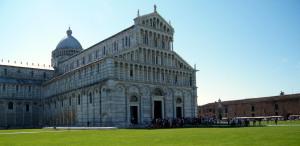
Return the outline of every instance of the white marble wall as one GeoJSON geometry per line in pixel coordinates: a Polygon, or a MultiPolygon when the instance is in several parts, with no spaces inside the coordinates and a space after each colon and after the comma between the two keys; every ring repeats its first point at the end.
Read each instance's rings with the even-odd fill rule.
{"type": "Polygon", "coordinates": [[[13,127],[35,127],[41,124],[40,118],[42,117],[40,115],[42,111],[40,107],[41,103],[40,104],[41,94],[41,84],[46,80],[53,77],[53,71],[51,70],[40,69],[19,67],[13,66],[0,65],[0,124],[0,128],[13,127]],[[7,105],[11,103],[14,106],[10,110],[7,105]]]}
{"type": "Polygon", "coordinates": [[[40,119],[42,110],[40,107],[41,103],[37,100],[24,100],[4,99],[0,99],[0,124],[0,128],[7,128],[18,127],[23,128],[36,127],[42,124],[40,119]],[[8,109],[8,105],[9,103],[13,103],[13,107],[12,109],[8,109]],[[26,108],[27,104],[28,106],[28,111],[26,108]]]}
{"type": "Polygon", "coordinates": [[[176,118],[176,106],[182,106],[183,117],[195,117],[196,115],[193,111],[193,98],[190,96],[193,92],[191,88],[171,87],[147,84],[142,84],[131,82],[127,82],[115,80],[108,80],[100,83],[73,91],[66,94],[63,94],[58,97],[46,99],[44,105],[57,103],[58,108],[46,108],[44,122],[59,125],[68,126],[72,125],[73,126],[118,126],[122,127],[130,125],[130,105],[138,106],[139,111],[138,118],[139,116],[138,123],[141,125],[148,125],[153,117],[153,102],[154,98],[158,98],[154,94],[154,89],[160,89],[163,91],[164,95],[160,97],[164,105],[163,112],[164,110],[164,118],[176,118]],[[137,96],[138,98],[137,102],[132,102],[129,100],[131,96],[137,96]],[[181,97],[183,103],[176,104],[176,99],[181,97]],[[59,120],[55,122],[51,122],[51,115],[54,119],[59,116],[59,120]],[[81,99],[79,106],[78,102],[78,95],[81,99]],[[60,106],[62,101],[64,101],[64,107],[60,106]],[[71,99],[71,105],[69,105],[69,99],[71,99]],[[92,100],[90,103],[90,96],[91,95],[92,100]],[[71,108],[73,112],[68,112],[71,108]]]}

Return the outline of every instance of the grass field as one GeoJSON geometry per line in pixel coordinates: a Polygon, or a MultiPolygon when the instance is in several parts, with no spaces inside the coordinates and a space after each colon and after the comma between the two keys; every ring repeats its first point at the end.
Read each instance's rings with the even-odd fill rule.
{"type": "Polygon", "coordinates": [[[259,127],[237,128],[191,128],[169,129],[160,129],[152,130],[142,129],[144,130],[136,129],[99,130],[69,130],[71,131],[57,130],[31,129],[17,130],[0,130],[0,145],[3,146],[94,146],[103,145],[107,146],[114,145],[112,146],[118,145],[127,146],[140,145],[155,146],[159,145],[180,146],[196,145],[211,146],[300,146],[300,126],[279,126],[277,127],[259,127]]]}

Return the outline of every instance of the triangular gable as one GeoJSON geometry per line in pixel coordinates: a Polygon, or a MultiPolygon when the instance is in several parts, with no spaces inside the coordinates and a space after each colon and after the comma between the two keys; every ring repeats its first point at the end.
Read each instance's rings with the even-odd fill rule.
{"type": "Polygon", "coordinates": [[[162,21],[163,25],[164,25],[168,28],[169,28],[171,33],[174,33],[174,29],[161,15],[157,12],[154,12],[144,15],[136,17],[134,20],[136,24],[142,24],[143,20],[145,21],[152,18],[158,18],[161,23],[162,21]]]}

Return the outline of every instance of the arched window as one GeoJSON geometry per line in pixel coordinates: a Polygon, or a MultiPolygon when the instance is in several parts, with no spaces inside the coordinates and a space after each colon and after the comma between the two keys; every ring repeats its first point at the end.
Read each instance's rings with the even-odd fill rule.
{"type": "Polygon", "coordinates": [[[145,33],[144,33],[142,34],[143,38],[143,44],[146,44],[146,38],[147,40],[146,35],[145,33]]]}
{"type": "Polygon", "coordinates": [[[46,79],[46,72],[43,73],[43,78],[46,79]]]}
{"type": "Polygon", "coordinates": [[[106,49],[104,45],[103,50],[103,55],[107,54],[106,53],[106,49]]]}
{"type": "Polygon", "coordinates": [[[131,52],[130,57],[131,61],[135,60],[134,59],[134,54],[132,53],[131,52]]]}
{"type": "Polygon", "coordinates": [[[29,112],[29,104],[26,104],[26,112],[29,112]]]}
{"type": "Polygon", "coordinates": [[[148,44],[148,32],[146,30],[145,35],[145,44],[149,45],[148,44]]]}
{"type": "Polygon", "coordinates": [[[78,95],[77,99],[77,103],[79,106],[81,102],[80,95],[78,95]]]}
{"type": "Polygon", "coordinates": [[[130,37],[128,37],[128,45],[130,48],[131,43],[130,45],[130,37]]]}
{"type": "Polygon", "coordinates": [[[8,104],[8,108],[9,110],[13,110],[13,105],[14,107],[13,102],[9,102],[8,104]]]}
{"type": "Polygon", "coordinates": [[[88,57],[88,62],[91,62],[92,60],[92,54],[89,54],[88,57]]]}
{"type": "Polygon", "coordinates": [[[72,104],[71,98],[69,98],[69,106],[73,105],[72,104]]]}
{"type": "Polygon", "coordinates": [[[115,52],[118,51],[117,42],[116,41],[112,44],[114,44],[113,47],[114,45],[114,50],[115,52]]]}
{"type": "Polygon", "coordinates": [[[91,66],[90,69],[90,76],[94,75],[93,74],[93,66],[91,66]]]}
{"type": "Polygon", "coordinates": [[[83,57],[82,59],[82,63],[84,66],[85,62],[85,57],[83,57]]]}
{"type": "Polygon", "coordinates": [[[101,71],[100,70],[100,63],[98,63],[97,66],[97,72],[101,71]]]}
{"type": "Polygon", "coordinates": [[[76,61],[76,66],[79,67],[79,60],[76,61]]]}
{"type": "Polygon", "coordinates": [[[158,39],[156,37],[154,40],[154,46],[157,47],[158,47],[158,39]]]}
{"type": "Polygon", "coordinates": [[[5,67],[4,72],[5,77],[7,74],[7,69],[5,67]]]}
{"type": "Polygon", "coordinates": [[[89,102],[91,105],[93,101],[92,100],[92,93],[89,93],[89,102]]]}
{"type": "Polygon", "coordinates": [[[133,77],[133,71],[134,70],[130,69],[130,77],[133,77]]]}

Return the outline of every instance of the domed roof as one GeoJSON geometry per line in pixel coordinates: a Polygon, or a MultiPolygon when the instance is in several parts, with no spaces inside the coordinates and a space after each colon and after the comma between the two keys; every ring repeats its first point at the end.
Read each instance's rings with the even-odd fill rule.
{"type": "Polygon", "coordinates": [[[78,49],[82,50],[82,47],[78,40],[72,36],[72,31],[69,26],[69,28],[67,31],[66,30],[67,36],[60,41],[56,47],[56,49],[78,49]]]}

